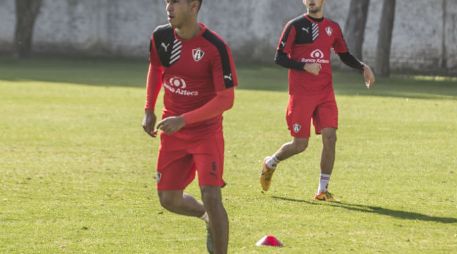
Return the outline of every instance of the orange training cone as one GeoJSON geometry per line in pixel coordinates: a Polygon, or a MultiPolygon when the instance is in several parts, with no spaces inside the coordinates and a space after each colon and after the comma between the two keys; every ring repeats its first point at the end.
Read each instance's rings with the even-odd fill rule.
{"type": "Polygon", "coordinates": [[[265,246],[278,247],[282,247],[283,245],[275,236],[271,235],[267,235],[263,237],[258,241],[257,240],[256,246],[265,246]]]}

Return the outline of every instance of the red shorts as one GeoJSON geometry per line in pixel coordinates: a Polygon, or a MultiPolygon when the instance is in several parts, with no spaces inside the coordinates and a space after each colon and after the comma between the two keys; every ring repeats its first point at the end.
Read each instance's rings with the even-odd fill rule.
{"type": "Polygon", "coordinates": [[[172,135],[168,135],[161,133],[161,144],[159,148],[157,167],[157,190],[182,190],[194,180],[196,171],[198,173],[199,186],[218,186],[222,187],[225,184],[223,180],[224,152],[224,141],[222,133],[210,135],[200,139],[190,141],[177,138],[172,135]]]}
{"type": "Polygon", "coordinates": [[[298,96],[290,95],[286,115],[287,124],[291,134],[291,136],[299,138],[310,138],[310,129],[311,121],[312,119],[316,134],[320,134],[322,129],[327,128],[338,128],[338,110],[335,98],[334,92],[332,91],[320,95],[304,96],[298,96]]]}

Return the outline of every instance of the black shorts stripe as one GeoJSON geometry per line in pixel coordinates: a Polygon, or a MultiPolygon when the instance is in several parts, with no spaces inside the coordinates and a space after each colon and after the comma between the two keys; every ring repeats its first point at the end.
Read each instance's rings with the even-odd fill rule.
{"type": "Polygon", "coordinates": [[[230,60],[226,46],[224,42],[219,38],[211,32],[207,30],[203,33],[203,37],[215,46],[218,50],[221,58],[223,71],[223,77],[225,85],[226,88],[230,88],[234,86],[230,60]]]}

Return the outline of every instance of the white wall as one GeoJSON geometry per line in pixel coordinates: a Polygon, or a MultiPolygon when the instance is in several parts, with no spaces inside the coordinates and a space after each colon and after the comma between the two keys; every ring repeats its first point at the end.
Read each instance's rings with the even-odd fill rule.
{"type": "MultiPolygon", "coordinates": [[[[155,26],[166,22],[163,0],[44,0],[42,9],[36,23],[34,38],[34,51],[44,53],[91,55],[111,55],[146,58],[149,38],[155,26]]],[[[448,0],[446,25],[443,30],[443,19],[442,0],[398,0],[397,5],[391,58],[393,70],[412,70],[430,72],[442,72],[441,64],[443,56],[447,58],[447,70],[457,74],[457,0],[448,0]]],[[[244,61],[263,62],[272,62],[277,41],[283,27],[288,20],[304,12],[304,8],[301,0],[205,0],[200,16],[202,21],[217,32],[229,42],[237,58],[244,61]]],[[[11,52],[14,35],[15,15],[14,0],[0,0],[0,52],[11,52]]],[[[377,38],[382,2],[372,0],[369,13],[363,54],[368,63],[373,63],[376,50],[377,38]]],[[[326,15],[338,22],[344,30],[350,0],[327,0],[326,15]]]]}
{"type": "Polygon", "coordinates": [[[13,49],[13,45],[15,24],[15,13],[14,0],[0,0],[0,51],[10,51],[13,49]]]}

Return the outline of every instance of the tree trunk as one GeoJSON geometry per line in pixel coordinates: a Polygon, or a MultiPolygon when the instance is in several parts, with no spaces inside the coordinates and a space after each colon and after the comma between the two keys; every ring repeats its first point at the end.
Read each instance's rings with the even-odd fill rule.
{"type": "Polygon", "coordinates": [[[367,22],[368,10],[370,0],[351,0],[348,16],[346,21],[345,30],[344,34],[348,45],[349,51],[356,57],[362,60],[363,55],[362,54],[366,23],[367,22]]]}
{"type": "Polygon", "coordinates": [[[16,17],[15,40],[15,46],[16,54],[18,58],[29,58],[31,54],[32,48],[32,42],[34,26],[37,15],[38,15],[42,0],[16,0],[16,17]]]}
{"type": "Polygon", "coordinates": [[[377,48],[375,69],[378,75],[385,77],[390,76],[390,55],[392,38],[392,34],[394,25],[396,0],[384,0],[382,9],[380,26],[378,38],[377,48]]]}
{"type": "Polygon", "coordinates": [[[447,53],[446,40],[447,40],[446,36],[447,16],[447,0],[443,0],[442,5],[442,13],[443,11],[442,20],[442,54],[440,64],[440,66],[442,69],[447,71],[447,53]]]}

